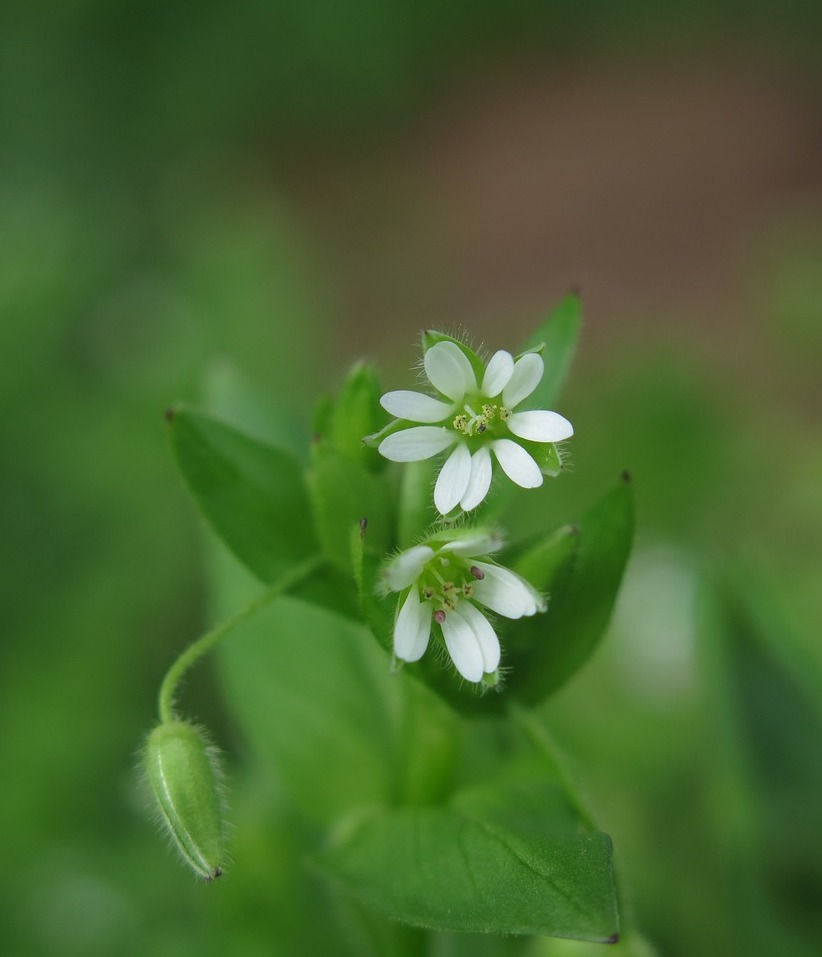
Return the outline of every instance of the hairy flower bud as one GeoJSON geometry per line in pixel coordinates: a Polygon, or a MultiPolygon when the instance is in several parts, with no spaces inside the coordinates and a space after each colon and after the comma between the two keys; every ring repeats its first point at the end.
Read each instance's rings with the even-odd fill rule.
{"type": "Polygon", "coordinates": [[[224,829],[220,779],[215,751],[206,741],[201,731],[186,722],[175,720],[159,724],[148,737],[143,755],[143,769],[152,794],[159,819],[184,859],[200,877],[210,881],[221,875],[224,856],[224,829]]]}

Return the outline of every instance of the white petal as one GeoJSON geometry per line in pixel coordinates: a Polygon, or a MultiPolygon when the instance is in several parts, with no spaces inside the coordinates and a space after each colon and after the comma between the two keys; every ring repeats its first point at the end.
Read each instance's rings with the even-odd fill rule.
{"type": "Polygon", "coordinates": [[[499,640],[493,628],[485,615],[469,602],[461,601],[458,608],[458,612],[468,622],[475,634],[483,659],[483,668],[486,673],[493,673],[499,665],[501,654],[499,640]]]}
{"type": "Polygon", "coordinates": [[[487,563],[478,561],[474,564],[485,576],[473,583],[473,596],[476,601],[505,617],[513,619],[532,615],[545,609],[545,603],[542,597],[529,583],[508,569],[487,563]]]}
{"type": "Polygon", "coordinates": [[[441,546],[439,552],[447,552],[466,557],[481,555],[488,555],[502,547],[503,539],[499,532],[492,530],[479,530],[466,533],[465,537],[452,540],[441,546]]]}
{"type": "Polygon", "coordinates": [[[503,392],[503,405],[509,409],[513,409],[533,392],[541,380],[544,372],[544,364],[541,356],[535,353],[529,353],[519,358],[515,363],[512,375],[503,392]]]}
{"type": "Polygon", "coordinates": [[[407,462],[427,459],[446,449],[456,441],[456,434],[443,427],[427,426],[421,426],[399,431],[388,436],[378,446],[378,452],[391,461],[400,462],[407,462]]]}
{"type": "Polygon", "coordinates": [[[454,450],[443,465],[437,480],[434,491],[434,502],[436,507],[441,514],[446,515],[457,506],[467,489],[471,472],[471,455],[465,443],[460,443],[454,450]]]}
{"type": "Polygon", "coordinates": [[[431,629],[432,607],[430,602],[420,602],[418,588],[412,587],[397,617],[394,632],[394,652],[397,657],[408,662],[419,661],[427,647],[431,629]]]}
{"type": "Polygon", "coordinates": [[[466,680],[473,682],[479,682],[483,676],[484,664],[481,649],[474,631],[467,621],[455,611],[447,611],[445,619],[442,624],[442,629],[448,651],[457,670],[466,680]]]}
{"type": "Polygon", "coordinates": [[[515,413],[510,416],[507,422],[508,427],[513,434],[521,438],[538,442],[552,443],[557,442],[570,438],[573,434],[573,427],[569,421],[556,412],[540,410],[515,413]]]}
{"type": "Polygon", "coordinates": [[[518,485],[524,488],[535,488],[543,485],[543,477],[538,465],[531,455],[515,442],[508,439],[500,439],[492,443],[493,450],[502,468],[508,477],[518,485]]]}
{"type": "Polygon", "coordinates": [[[500,350],[493,355],[486,368],[483,378],[481,389],[482,394],[489,398],[497,397],[509,383],[514,369],[514,360],[510,353],[500,350]]]}
{"type": "Polygon", "coordinates": [[[399,554],[386,565],[384,573],[385,584],[391,592],[402,591],[416,581],[426,564],[434,555],[433,549],[424,545],[420,545],[411,548],[399,554]]]}
{"type": "Polygon", "coordinates": [[[384,409],[397,418],[423,423],[433,423],[442,421],[451,415],[455,410],[454,404],[442,402],[432,397],[418,392],[401,390],[387,393],[381,397],[380,403],[384,409]]]}
{"type": "Polygon", "coordinates": [[[455,401],[461,401],[467,393],[477,391],[476,380],[470,362],[464,352],[455,343],[448,341],[440,341],[426,351],[424,357],[424,368],[429,379],[438,391],[455,401]]]}
{"type": "Polygon", "coordinates": [[[471,459],[471,470],[467,487],[460,502],[461,508],[465,511],[469,511],[477,507],[486,497],[490,488],[492,473],[492,467],[491,456],[488,448],[483,446],[474,453],[471,459]]]}

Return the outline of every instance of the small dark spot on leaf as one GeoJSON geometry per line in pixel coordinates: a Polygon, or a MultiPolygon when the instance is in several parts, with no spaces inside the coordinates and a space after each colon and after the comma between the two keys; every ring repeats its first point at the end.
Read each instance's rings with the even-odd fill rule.
{"type": "Polygon", "coordinates": [[[366,532],[368,521],[367,517],[362,517],[359,522],[360,536],[364,539],[366,532]]]}
{"type": "Polygon", "coordinates": [[[176,410],[172,407],[168,407],[164,413],[166,421],[170,423],[173,421],[176,416],[176,410]]]}
{"type": "Polygon", "coordinates": [[[621,480],[626,484],[630,484],[632,480],[632,476],[630,470],[624,469],[621,474],[621,480]]]}
{"type": "Polygon", "coordinates": [[[609,937],[605,939],[604,943],[611,944],[615,944],[619,942],[620,937],[619,933],[614,933],[609,937]]]}

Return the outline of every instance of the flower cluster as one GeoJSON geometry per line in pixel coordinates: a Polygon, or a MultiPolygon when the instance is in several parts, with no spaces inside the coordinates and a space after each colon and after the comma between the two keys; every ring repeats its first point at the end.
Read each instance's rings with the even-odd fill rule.
{"type": "Polygon", "coordinates": [[[476,683],[497,671],[501,655],[499,639],[484,610],[489,610],[509,619],[517,619],[546,609],[544,599],[529,583],[513,572],[491,561],[488,557],[502,546],[500,534],[478,529],[461,533],[453,531],[436,535],[394,557],[383,568],[383,585],[387,591],[400,593],[394,631],[394,655],[407,663],[419,660],[427,649],[432,633],[443,642],[459,674],[468,681],[476,683]]]}
{"type": "Polygon", "coordinates": [[[423,367],[434,394],[405,390],[385,392],[380,405],[395,418],[383,431],[366,439],[384,458],[401,463],[420,461],[448,452],[435,483],[433,498],[438,513],[449,518],[450,530],[435,531],[426,541],[395,556],[384,566],[382,584],[386,592],[399,593],[393,636],[395,658],[409,663],[421,659],[433,637],[443,644],[461,677],[476,684],[497,673],[501,657],[500,641],[485,610],[513,620],[545,611],[545,599],[523,578],[489,558],[503,544],[500,534],[479,529],[454,531],[452,518],[478,508],[490,491],[495,461],[512,482],[525,489],[541,487],[544,475],[557,475],[561,461],[555,445],[573,436],[572,424],[557,412],[523,407],[539,388],[545,370],[540,348],[516,356],[500,349],[486,362],[464,344],[438,332],[425,333],[423,367]]]}
{"type": "Polygon", "coordinates": [[[485,366],[472,351],[450,339],[440,339],[424,352],[424,370],[438,397],[414,391],[392,391],[381,396],[381,406],[398,420],[421,424],[391,432],[377,446],[381,455],[397,463],[424,460],[451,449],[434,486],[434,503],[440,514],[447,515],[458,507],[467,512],[482,504],[491,486],[493,458],[512,481],[524,488],[535,488],[543,483],[543,472],[530,447],[560,442],[574,435],[570,422],[554,411],[517,409],[534,392],[543,377],[544,363],[538,352],[527,352],[515,359],[508,351],[497,351],[485,366]]]}

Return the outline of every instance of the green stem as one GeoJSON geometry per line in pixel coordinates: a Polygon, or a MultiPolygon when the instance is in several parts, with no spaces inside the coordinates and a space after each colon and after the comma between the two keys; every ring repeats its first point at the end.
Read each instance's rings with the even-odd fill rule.
{"type": "Polygon", "coordinates": [[[324,558],[316,556],[288,572],[230,618],[190,644],[170,667],[161,685],[158,698],[158,706],[160,721],[166,723],[174,720],[173,702],[175,690],[186,671],[232,630],[252,617],[273,599],[285,593],[312,575],[323,564],[324,558]]]}

